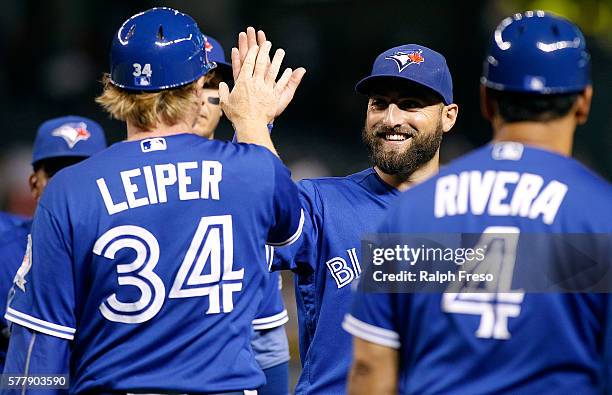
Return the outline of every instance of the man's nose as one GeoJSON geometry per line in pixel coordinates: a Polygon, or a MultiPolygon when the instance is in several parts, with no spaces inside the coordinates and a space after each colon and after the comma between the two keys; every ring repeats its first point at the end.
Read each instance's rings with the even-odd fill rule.
{"type": "Polygon", "coordinates": [[[391,103],[387,108],[384,115],[383,124],[386,126],[392,127],[401,126],[401,111],[395,103],[391,103]]]}

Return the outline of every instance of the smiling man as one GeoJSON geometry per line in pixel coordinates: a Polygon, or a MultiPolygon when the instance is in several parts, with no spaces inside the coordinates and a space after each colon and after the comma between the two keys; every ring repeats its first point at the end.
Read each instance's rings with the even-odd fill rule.
{"type": "Polygon", "coordinates": [[[296,293],[300,333],[300,351],[303,368],[296,390],[296,394],[338,394],[346,392],[346,381],[351,360],[351,337],[341,329],[341,322],[350,305],[351,292],[349,284],[359,276],[361,269],[359,261],[361,236],[376,229],[390,203],[399,192],[437,173],[439,165],[439,149],[443,134],[452,128],[457,118],[458,106],[453,104],[451,76],[443,56],[425,46],[410,44],[389,49],[376,58],[371,75],[360,81],[355,89],[369,98],[362,138],[370,153],[373,167],[345,177],[304,180],[298,184],[305,215],[304,232],[300,243],[276,250],[273,269],[289,269],[295,272],[296,293]]]}

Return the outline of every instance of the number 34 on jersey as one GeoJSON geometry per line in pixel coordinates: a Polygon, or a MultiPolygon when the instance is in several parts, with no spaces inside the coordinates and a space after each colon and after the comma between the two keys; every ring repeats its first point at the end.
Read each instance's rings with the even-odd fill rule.
{"type": "MultiPolygon", "coordinates": [[[[209,297],[209,307],[205,314],[230,313],[233,309],[233,294],[242,290],[242,281],[244,277],[244,269],[233,270],[233,246],[232,219],[231,215],[214,216],[202,217],[168,294],[168,298],[185,298],[205,296],[209,297]],[[208,262],[210,269],[204,274],[208,262]]],[[[136,286],[141,294],[137,301],[127,303],[119,301],[115,293],[109,296],[99,307],[102,315],[110,321],[135,324],[146,322],[159,313],[166,299],[166,286],[154,270],[160,258],[160,246],[155,236],[143,227],[128,225],[113,227],[103,234],[96,242],[93,249],[94,254],[113,260],[118,251],[125,248],[132,248],[136,253],[136,258],[130,263],[117,263],[118,286],[136,286]]]]}

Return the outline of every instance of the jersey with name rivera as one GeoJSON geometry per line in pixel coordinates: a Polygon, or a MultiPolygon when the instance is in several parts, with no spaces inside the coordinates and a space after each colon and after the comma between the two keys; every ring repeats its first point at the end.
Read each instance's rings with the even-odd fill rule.
{"type": "MultiPolygon", "coordinates": [[[[417,235],[481,234],[481,242],[492,235],[502,247],[486,253],[489,269],[510,272],[509,281],[498,280],[493,293],[470,291],[472,285],[464,283],[466,294],[452,282],[444,293],[388,293],[356,292],[351,312],[342,326],[355,336],[384,346],[399,349],[401,361],[400,374],[400,392],[406,394],[513,394],[517,393],[540,394],[598,394],[612,375],[612,300],[608,293],[529,293],[516,286],[515,281],[526,276],[516,268],[538,275],[555,273],[564,245],[555,243],[563,238],[570,244],[572,235],[586,235],[591,245],[608,252],[612,225],[612,186],[574,160],[548,151],[511,142],[485,146],[451,163],[435,177],[405,193],[393,205],[379,231],[388,235],[417,235]],[[531,240],[541,241],[537,246],[531,240]]],[[[609,255],[603,263],[610,269],[609,255]]]]}
{"type": "Polygon", "coordinates": [[[261,301],[267,278],[266,241],[272,245],[292,243],[301,233],[301,210],[296,190],[287,168],[265,148],[252,145],[212,141],[189,134],[119,143],[76,165],[61,170],[51,180],[39,204],[32,228],[32,260],[20,270],[22,278],[16,282],[16,294],[5,315],[8,320],[46,334],[73,341],[70,392],[102,391],[125,392],[140,390],[183,393],[212,392],[256,388],[264,383],[264,376],[254,358],[250,345],[251,325],[261,301]]]}

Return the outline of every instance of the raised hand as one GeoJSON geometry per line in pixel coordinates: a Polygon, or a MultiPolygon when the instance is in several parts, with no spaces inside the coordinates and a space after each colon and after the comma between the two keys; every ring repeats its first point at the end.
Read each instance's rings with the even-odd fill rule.
{"type": "MultiPolygon", "coordinates": [[[[238,78],[241,68],[245,61],[248,52],[251,47],[256,46],[261,47],[266,41],[266,34],[261,30],[257,31],[252,27],[248,27],[246,32],[239,33],[238,40],[238,48],[232,48],[231,56],[234,81],[238,78]]],[[[306,71],[302,66],[292,71],[278,99],[274,119],[282,114],[292,100],[296,91],[299,86],[306,71]]],[[[266,70],[272,65],[268,62],[266,70]]]]}
{"type": "Polygon", "coordinates": [[[276,50],[274,68],[268,67],[271,42],[266,42],[260,47],[256,45],[251,47],[248,51],[231,93],[227,85],[222,82],[219,88],[220,99],[222,108],[226,115],[235,125],[243,121],[268,124],[273,118],[275,113],[277,100],[275,88],[277,84],[275,80],[285,52],[281,49],[276,50]]]}
{"type": "Polygon", "coordinates": [[[277,82],[276,80],[284,57],[284,51],[278,48],[271,62],[269,57],[271,43],[267,41],[260,46],[256,45],[250,47],[236,79],[231,94],[227,84],[222,82],[219,87],[219,94],[221,106],[225,114],[234,125],[238,141],[258,144],[268,147],[272,152],[276,153],[269,136],[267,126],[274,118],[278,103],[290,79],[292,73],[292,69],[286,69],[277,82]]]}

